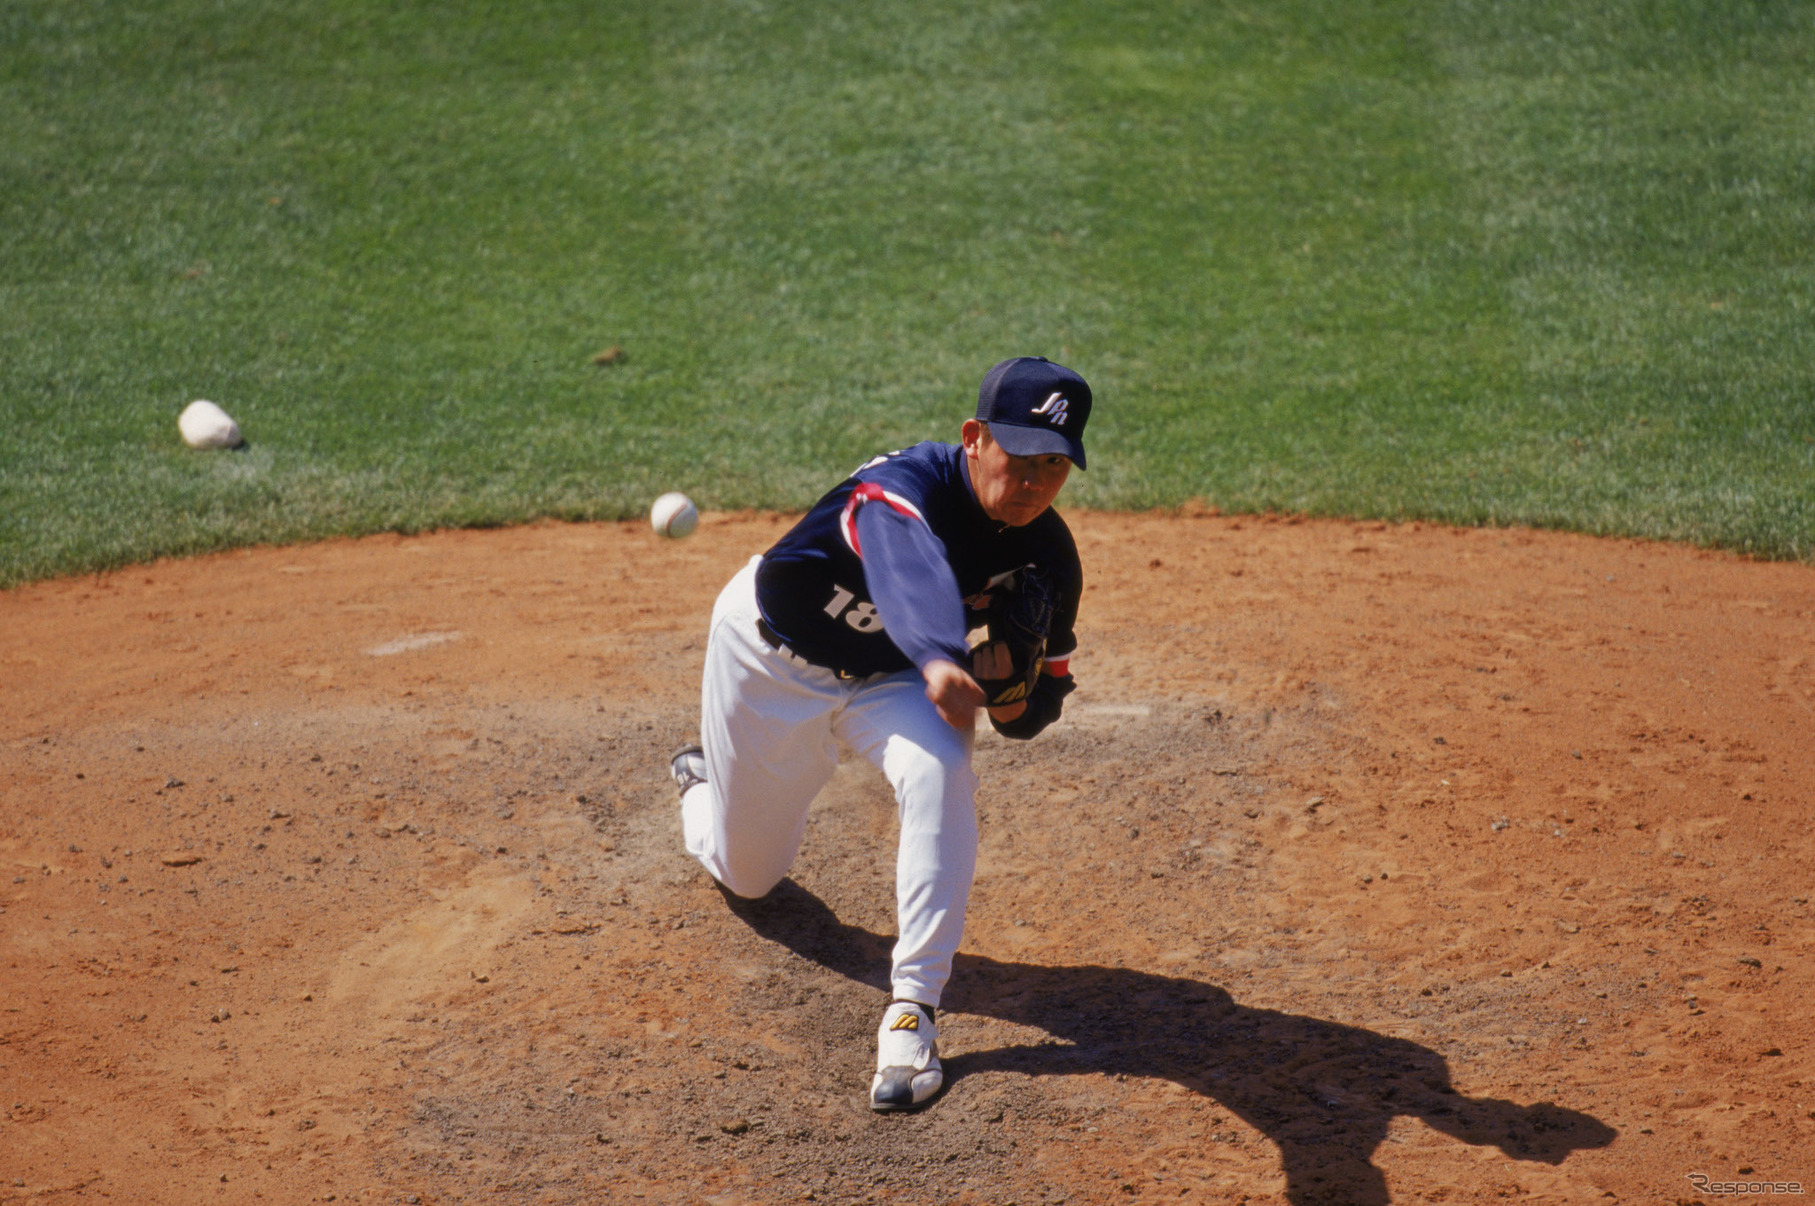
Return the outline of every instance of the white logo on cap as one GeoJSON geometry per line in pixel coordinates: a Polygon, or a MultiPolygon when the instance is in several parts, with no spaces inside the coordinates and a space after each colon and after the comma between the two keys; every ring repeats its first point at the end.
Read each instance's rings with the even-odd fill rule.
{"type": "Polygon", "coordinates": [[[1067,420],[1068,401],[1060,392],[1054,392],[1038,407],[1030,413],[1037,415],[1047,415],[1054,426],[1064,426],[1067,420]]]}

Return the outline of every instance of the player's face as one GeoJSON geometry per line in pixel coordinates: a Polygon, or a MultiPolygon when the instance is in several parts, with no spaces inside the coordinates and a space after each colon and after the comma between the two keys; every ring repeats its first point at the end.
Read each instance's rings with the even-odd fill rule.
{"type": "Polygon", "coordinates": [[[1057,453],[1024,457],[1009,454],[992,438],[986,426],[973,419],[964,424],[963,442],[976,495],[986,514],[998,522],[1017,527],[1031,522],[1050,507],[1066,481],[1071,467],[1070,459],[1057,453]]]}

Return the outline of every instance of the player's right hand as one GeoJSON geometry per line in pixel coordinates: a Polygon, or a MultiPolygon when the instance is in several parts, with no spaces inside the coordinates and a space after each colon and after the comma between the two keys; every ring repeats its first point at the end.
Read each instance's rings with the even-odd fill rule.
{"type": "Polygon", "coordinates": [[[985,700],[984,691],[969,674],[953,661],[941,659],[927,663],[922,672],[926,683],[926,697],[933,703],[942,719],[955,728],[966,730],[974,728],[976,713],[985,700]]]}

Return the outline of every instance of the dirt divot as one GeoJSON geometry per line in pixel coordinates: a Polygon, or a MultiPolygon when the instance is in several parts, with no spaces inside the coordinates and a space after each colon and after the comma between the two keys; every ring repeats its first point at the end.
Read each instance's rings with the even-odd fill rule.
{"type": "Polygon", "coordinates": [[[1692,1201],[1708,1181],[1815,1184],[1815,1051],[1805,1002],[1815,998],[1815,570],[1680,548],[1543,533],[1199,516],[1073,516],[1087,572],[1076,692],[1063,723],[1031,745],[980,739],[982,850],[967,939],[941,1021],[952,1082],[929,1112],[872,1117],[863,1098],[892,929],[893,802],[866,768],[846,768],[819,798],[795,874],[771,902],[731,910],[682,855],[665,756],[693,728],[705,621],[719,584],[784,529],[778,516],[708,515],[692,540],[661,542],[642,525],[555,525],[251,551],[28,586],[0,603],[0,1202],[29,1202],[1074,1202],[1692,1201]]]}

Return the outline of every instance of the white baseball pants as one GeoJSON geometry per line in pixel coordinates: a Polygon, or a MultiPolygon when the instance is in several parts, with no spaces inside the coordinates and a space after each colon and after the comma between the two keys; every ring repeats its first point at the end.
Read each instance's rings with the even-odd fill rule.
{"type": "Polygon", "coordinates": [[[898,939],[893,952],[893,995],[937,1006],[958,948],[975,867],[978,836],[974,804],[973,733],[954,729],[938,716],[917,669],[849,681],[766,643],[758,633],[754,581],[758,557],[731,579],[714,606],[703,677],[701,738],[707,769],[706,782],[687,792],[681,805],[686,848],[720,883],[737,895],[752,898],[767,894],[787,874],[803,839],[810,803],[837,767],[837,740],[843,740],[880,769],[895,789],[900,831],[896,868],[898,939]]]}

